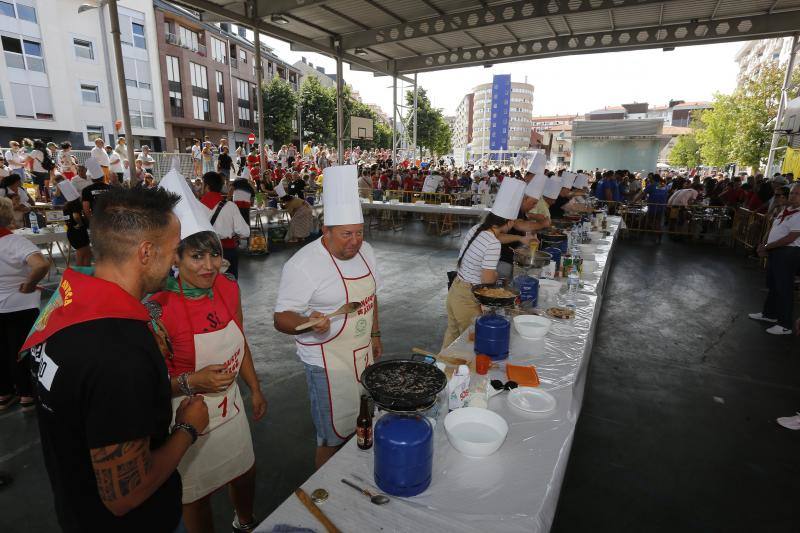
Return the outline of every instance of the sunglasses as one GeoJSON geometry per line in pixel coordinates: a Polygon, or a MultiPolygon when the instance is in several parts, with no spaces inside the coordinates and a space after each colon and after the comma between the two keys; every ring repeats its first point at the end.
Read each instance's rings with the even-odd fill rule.
{"type": "Polygon", "coordinates": [[[505,390],[506,391],[514,389],[518,387],[518,383],[514,381],[509,381],[505,383],[498,379],[494,379],[490,381],[490,385],[497,391],[505,390]]]}

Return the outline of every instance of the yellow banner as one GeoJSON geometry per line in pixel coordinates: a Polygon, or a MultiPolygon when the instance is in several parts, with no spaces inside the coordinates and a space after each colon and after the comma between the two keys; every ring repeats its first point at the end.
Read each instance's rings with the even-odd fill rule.
{"type": "Polygon", "coordinates": [[[800,176],[800,149],[794,149],[787,147],[786,155],[785,155],[782,168],[782,173],[785,174],[789,172],[793,173],[795,177],[800,176]]]}

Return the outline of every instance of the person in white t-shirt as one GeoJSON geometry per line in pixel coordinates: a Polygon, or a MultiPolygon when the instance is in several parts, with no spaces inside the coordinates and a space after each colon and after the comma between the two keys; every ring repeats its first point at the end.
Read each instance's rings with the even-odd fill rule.
{"type": "Polygon", "coordinates": [[[31,210],[33,203],[22,185],[22,181],[18,174],[12,173],[7,176],[0,181],[0,197],[8,198],[12,201],[13,217],[16,228],[21,228],[25,226],[25,218],[31,210]]]}
{"type": "Polygon", "coordinates": [[[749,318],[775,324],[766,330],[769,334],[782,335],[791,334],[794,293],[794,278],[800,267],[800,184],[795,184],[790,190],[787,205],[781,213],[777,215],[765,242],[758,247],[758,256],[767,258],[767,281],[768,293],[761,313],[748,314],[749,318]]]}
{"type": "Polygon", "coordinates": [[[7,198],[0,198],[0,336],[3,340],[0,347],[0,411],[6,410],[19,401],[25,410],[35,407],[30,379],[29,366],[27,358],[18,359],[18,353],[38,316],[41,296],[37,288],[38,282],[48,273],[50,265],[37,246],[31,243],[25,236],[14,234],[10,228],[14,221],[14,208],[11,200],[7,198]]]}
{"type": "Polygon", "coordinates": [[[150,149],[148,145],[142,145],[141,150],[136,159],[142,162],[142,168],[145,173],[153,174],[154,170],[154,166],[155,160],[150,154],[150,149]]]}
{"type": "Polygon", "coordinates": [[[426,177],[423,183],[421,192],[426,193],[436,193],[443,179],[438,171],[434,171],[426,177]]]}
{"type": "Polygon", "coordinates": [[[91,155],[99,164],[104,175],[105,182],[108,183],[110,179],[110,162],[108,154],[105,149],[105,144],[102,138],[97,138],[94,142],[95,146],[91,150],[91,155]]]}
{"type": "Polygon", "coordinates": [[[363,220],[357,185],[357,171],[355,166],[330,167],[326,172],[323,199],[325,224],[322,237],[304,246],[284,265],[274,315],[275,329],[294,336],[298,356],[304,362],[317,440],[316,463],[317,469],[330,458],[354,431],[359,406],[360,388],[358,380],[366,367],[381,356],[383,351],[378,318],[378,296],[383,284],[372,247],[363,241],[363,220]],[[356,311],[330,318],[324,316],[351,302],[361,304],[356,311]],[[298,331],[309,319],[320,319],[315,323],[298,331]]]}
{"type": "Polygon", "coordinates": [[[105,147],[109,158],[110,180],[109,185],[122,185],[124,177],[124,171],[121,159],[118,153],[109,145],[105,147]]]}
{"type": "Polygon", "coordinates": [[[17,141],[11,141],[9,144],[9,148],[5,153],[5,159],[9,167],[10,172],[18,175],[24,179],[25,175],[24,169],[28,158],[27,153],[22,149],[17,141]]]}

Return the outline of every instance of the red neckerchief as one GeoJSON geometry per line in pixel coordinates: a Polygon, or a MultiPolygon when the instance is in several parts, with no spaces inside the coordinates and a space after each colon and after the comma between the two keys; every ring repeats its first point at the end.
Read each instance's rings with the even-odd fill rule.
{"type": "Polygon", "coordinates": [[[72,269],[67,269],[64,273],[58,289],[39,316],[20,352],[45,342],[52,335],[70,326],[99,319],[112,318],[139,320],[146,323],[151,319],[144,305],[116,284],[84,274],[72,269]]]}
{"type": "Polygon", "coordinates": [[[800,208],[792,209],[786,207],[780,216],[778,222],[779,224],[783,223],[786,218],[790,217],[795,214],[795,213],[800,212],[800,208]]]}
{"type": "Polygon", "coordinates": [[[0,227],[0,238],[5,237],[3,236],[12,235],[10,234],[14,233],[5,227],[0,227]]]}
{"type": "Polygon", "coordinates": [[[208,209],[212,210],[222,201],[223,197],[222,193],[209,191],[210,192],[205,193],[200,200],[208,209]]]}

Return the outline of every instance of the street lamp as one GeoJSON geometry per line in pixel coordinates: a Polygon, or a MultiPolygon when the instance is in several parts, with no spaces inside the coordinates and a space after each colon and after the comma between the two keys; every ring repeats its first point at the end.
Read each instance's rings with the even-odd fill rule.
{"type": "MultiPolygon", "coordinates": [[[[135,156],[133,144],[133,137],[130,116],[121,45],[119,18],[117,6],[117,0],[100,0],[96,2],[81,4],[78,8],[78,14],[95,9],[101,9],[103,6],[108,5],[112,39],[114,50],[117,78],[120,96],[122,113],[122,117],[125,133],[129,173],[132,179],[132,174],[135,161],[135,156]]],[[[101,21],[103,15],[101,10],[101,21]]]]}

